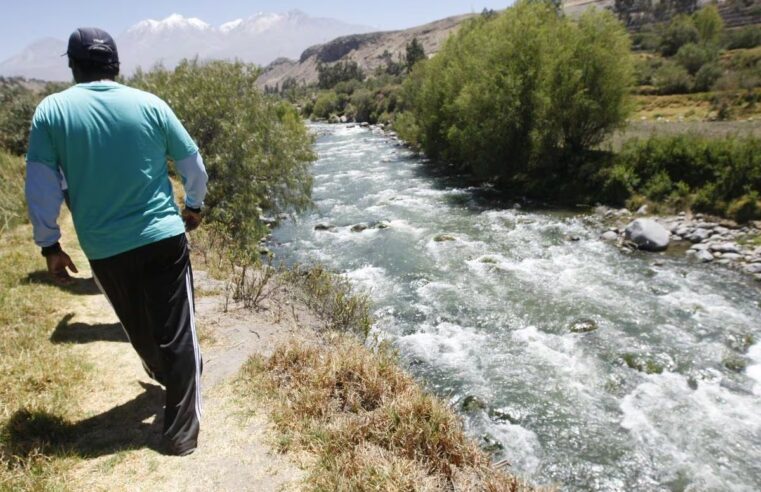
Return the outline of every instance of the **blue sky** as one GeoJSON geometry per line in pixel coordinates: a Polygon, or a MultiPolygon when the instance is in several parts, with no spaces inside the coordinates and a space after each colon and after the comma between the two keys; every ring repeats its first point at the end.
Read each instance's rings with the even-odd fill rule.
{"type": "Polygon", "coordinates": [[[386,29],[410,27],[451,15],[472,12],[479,12],[485,8],[501,9],[510,4],[511,0],[386,0],[374,2],[331,0],[319,2],[310,2],[303,0],[276,1],[234,0],[113,0],[109,1],[77,0],[3,0],[0,10],[0,61],[18,52],[31,42],[43,37],[67,38],[71,31],[80,26],[97,26],[105,29],[115,36],[136,22],[148,18],[161,19],[173,13],[179,13],[185,16],[198,17],[213,25],[260,12],[282,12],[298,8],[312,16],[331,17],[348,22],[386,29]]]}

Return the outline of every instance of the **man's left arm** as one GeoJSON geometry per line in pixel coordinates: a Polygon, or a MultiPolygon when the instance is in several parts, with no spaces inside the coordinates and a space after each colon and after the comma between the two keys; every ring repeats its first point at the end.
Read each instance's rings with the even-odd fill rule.
{"type": "Polygon", "coordinates": [[[181,177],[185,192],[185,207],[182,214],[188,232],[196,229],[200,224],[202,220],[201,210],[207,191],[208,176],[201,156],[199,152],[195,153],[185,158],[175,162],[176,168],[181,177]]]}

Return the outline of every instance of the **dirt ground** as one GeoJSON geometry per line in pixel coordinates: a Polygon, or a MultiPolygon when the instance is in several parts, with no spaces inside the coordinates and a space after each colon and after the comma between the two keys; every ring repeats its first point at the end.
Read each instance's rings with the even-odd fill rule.
{"type": "MultiPolygon", "coordinates": [[[[252,353],[267,354],[280,342],[294,336],[309,337],[316,322],[306,309],[292,306],[283,294],[274,294],[265,311],[253,312],[233,305],[224,313],[224,286],[198,270],[195,275],[197,292],[196,314],[204,361],[202,382],[203,410],[199,448],[192,455],[182,458],[164,456],[158,452],[162,420],[163,390],[146,375],[137,356],[131,348],[106,299],[94,288],[59,326],[51,338],[54,343],[69,343],[92,369],[92,390],[81,404],[85,417],[74,425],[78,435],[74,448],[77,455],[83,456],[68,473],[67,481],[72,490],[151,490],[258,491],[299,490],[304,473],[293,459],[274,453],[270,445],[270,427],[265,409],[250,412],[254,403],[241,401],[235,390],[235,378],[241,366],[252,353]]],[[[78,277],[89,278],[89,273],[83,272],[78,277]]]]}

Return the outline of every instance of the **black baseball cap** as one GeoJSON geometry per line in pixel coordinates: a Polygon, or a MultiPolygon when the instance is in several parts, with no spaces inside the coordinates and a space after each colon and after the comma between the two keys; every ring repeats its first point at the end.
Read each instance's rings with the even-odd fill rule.
{"type": "Polygon", "coordinates": [[[107,65],[119,64],[118,54],[116,45],[112,37],[105,31],[98,28],[79,28],[71,34],[68,43],[68,48],[66,53],[71,59],[107,65]]]}

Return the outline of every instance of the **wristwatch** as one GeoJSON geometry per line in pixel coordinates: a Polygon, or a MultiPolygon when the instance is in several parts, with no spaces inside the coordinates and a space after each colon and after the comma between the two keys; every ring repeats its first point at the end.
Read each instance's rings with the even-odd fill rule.
{"type": "Polygon", "coordinates": [[[199,214],[203,211],[202,210],[199,206],[199,208],[195,208],[187,206],[185,206],[185,210],[187,210],[194,213],[199,214]]]}
{"type": "Polygon", "coordinates": [[[46,246],[41,248],[41,252],[42,256],[47,257],[61,252],[63,250],[62,249],[59,242],[57,242],[49,246],[46,246]]]}

